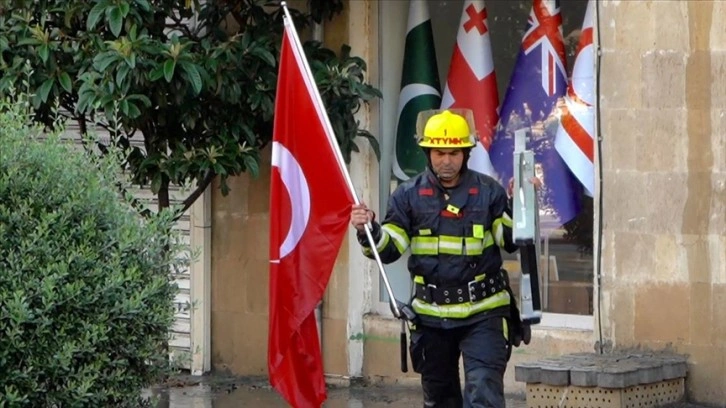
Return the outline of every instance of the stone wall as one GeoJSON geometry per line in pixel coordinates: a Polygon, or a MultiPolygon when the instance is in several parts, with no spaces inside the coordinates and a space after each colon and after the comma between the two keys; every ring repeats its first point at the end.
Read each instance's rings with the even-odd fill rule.
{"type": "MultiPolygon", "coordinates": [[[[268,296],[269,290],[269,230],[270,146],[261,152],[260,175],[256,178],[246,174],[227,180],[231,190],[228,196],[222,196],[217,182],[213,184],[212,207],[212,364],[214,370],[239,375],[267,375],[268,296]]],[[[362,364],[362,321],[364,296],[370,291],[370,283],[366,284],[366,264],[351,229],[342,246],[322,303],[322,347],[325,373],[334,380],[342,378],[345,382],[349,376],[359,376],[362,364]]],[[[326,46],[338,52],[342,43],[351,44],[353,54],[370,61],[369,33],[377,29],[368,18],[349,19],[350,13],[370,17],[371,2],[358,1],[345,5],[344,12],[332,21],[326,20],[323,33],[326,46]]],[[[377,168],[372,168],[375,159],[365,142],[359,142],[362,153],[357,155],[349,170],[354,183],[366,194],[360,198],[368,203],[373,201],[369,194],[378,187],[370,184],[370,174],[377,174],[377,168]]],[[[372,121],[366,109],[361,109],[358,116],[362,127],[367,128],[372,121]]],[[[298,31],[302,41],[309,37],[310,29],[298,31]]],[[[305,7],[305,1],[297,0],[290,5],[301,9],[305,7]]]]}
{"type": "Polygon", "coordinates": [[[726,399],[726,84],[726,31],[719,17],[726,14],[726,1],[599,1],[599,26],[602,54],[600,92],[603,180],[603,211],[602,276],[603,294],[602,321],[605,337],[613,347],[670,348],[689,355],[688,394],[695,401],[723,404],[726,399]]]}

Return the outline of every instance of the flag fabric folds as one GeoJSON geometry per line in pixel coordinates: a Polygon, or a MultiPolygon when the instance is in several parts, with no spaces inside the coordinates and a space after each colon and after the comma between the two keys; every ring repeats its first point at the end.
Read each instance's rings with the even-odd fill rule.
{"type": "Polygon", "coordinates": [[[443,94],[441,108],[465,108],[472,109],[476,128],[481,142],[473,149],[467,167],[491,176],[495,175],[488,151],[498,119],[499,99],[491,49],[491,43],[487,20],[487,11],[484,0],[465,0],[463,6],[455,46],[451,60],[446,84],[443,94]]]}
{"type": "Polygon", "coordinates": [[[513,72],[500,112],[500,119],[490,151],[490,157],[500,180],[505,186],[513,175],[514,131],[524,128],[531,130],[527,148],[534,151],[536,160],[536,173],[543,183],[540,193],[540,209],[552,219],[551,227],[556,227],[569,221],[577,215],[581,206],[581,187],[554,147],[560,112],[565,103],[564,98],[567,86],[565,48],[562,32],[562,20],[558,0],[534,0],[513,72]]]}
{"type": "Polygon", "coordinates": [[[327,397],[323,373],[323,366],[314,310],[322,298],[347,229],[353,197],[346,183],[345,172],[329,121],[292,22],[285,18],[285,23],[275,104],[270,201],[270,238],[268,371],[271,384],[292,407],[299,408],[319,408],[327,397]]]}
{"type": "Polygon", "coordinates": [[[424,170],[427,164],[427,159],[417,144],[415,138],[416,121],[419,111],[438,108],[441,101],[439,76],[433,39],[433,35],[427,0],[410,0],[407,30],[405,44],[400,93],[399,100],[393,163],[393,174],[400,180],[406,180],[424,170]]]}
{"type": "Polygon", "coordinates": [[[562,114],[555,142],[555,147],[562,158],[583,186],[590,197],[594,195],[594,151],[595,117],[594,107],[595,95],[593,29],[594,4],[593,0],[589,0],[576,52],[575,60],[562,114]]]}

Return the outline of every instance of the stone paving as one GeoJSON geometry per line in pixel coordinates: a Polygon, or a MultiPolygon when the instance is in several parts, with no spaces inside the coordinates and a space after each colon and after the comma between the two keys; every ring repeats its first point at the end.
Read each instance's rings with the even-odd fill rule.
{"type": "MultiPolygon", "coordinates": [[[[275,391],[262,378],[248,379],[216,376],[194,377],[180,377],[163,389],[157,388],[151,393],[159,398],[158,408],[215,408],[260,407],[283,408],[289,407],[275,391]]],[[[349,387],[328,387],[328,399],[322,407],[326,408],[419,408],[423,406],[419,389],[415,387],[390,385],[357,385],[349,387]]],[[[524,395],[508,395],[506,408],[527,408],[524,395]]],[[[685,403],[668,406],[667,408],[706,408],[702,406],[685,403]]]]}
{"type": "MultiPolygon", "coordinates": [[[[157,389],[152,393],[160,399],[157,408],[218,408],[259,407],[286,408],[290,406],[264,381],[257,379],[253,380],[215,377],[206,377],[202,380],[192,380],[193,377],[187,377],[180,380],[176,386],[171,386],[163,390],[157,389]]],[[[328,387],[328,400],[324,403],[323,408],[393,408],[422,407],[423,405],[419,388],[408,386],[357,385],[349,387],[328,387]]],[[[525,395],[509,395],[506,408],[526,408],[525,395]]]]}

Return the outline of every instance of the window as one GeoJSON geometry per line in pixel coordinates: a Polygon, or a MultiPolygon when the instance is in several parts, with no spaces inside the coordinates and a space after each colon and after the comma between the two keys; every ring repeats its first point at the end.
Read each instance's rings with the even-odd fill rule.
{"type": "MultiPolygon", "coordinates": [[[[541,281],[543,309],[547,313],[589,316],[593,314],[593,199],[585,196],[584,208],[577,218],[543,238],[541,249],[549,258],[549,263],[542,262],[541,281]]],[[[381,144],[384,152],[392,152],[394,142],[398,99],[409,3],[405,1],[386,1],[379,3],[379,57],[380,87],[384,96],[380,106],[380,124],[381,144]]],[[[532,4],[532,0],[486,0],[494,63],[498,84],[500,105],[503,100],[516,59],[532,4]]],[[[464,0],[427,1],[431,17],[441,86],[445,84],[464,0]]],[[[561,0],[560,4],[568,61],[568,75],[571,71],[587,2],[580,0],[561,0]]],[[[411,289],[410,278],[406,267],[408,252],[397,262],[385,267],[396,297],[401,300],[408,299],[411,289]]],[[[390,194],[398,183],[391,173],[391,155],[383,155],[381,162],[380,187],[380,209],[384,213],[390,194]]],[[[518,294],[518,276],[520,268],[517,254],[505,254],[505,266],[512,278],[515,294],[518,294]]],[[[378,301],[375,311],[388,314],[388,297],[382,279],[378,277],[378,301]]]]}

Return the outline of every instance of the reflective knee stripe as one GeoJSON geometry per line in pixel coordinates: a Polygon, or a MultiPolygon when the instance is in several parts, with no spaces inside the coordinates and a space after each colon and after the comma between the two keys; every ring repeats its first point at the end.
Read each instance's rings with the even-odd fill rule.
{"type": "Polygon", "coordinates": [[[511,300],[508,291],[503,290],[495,294],[480,301],[474,302],[468,302],[452,305],[440,305],[428,303],[416,298],[412,301],[412,307],[416,313],[423,315],[445,318],[455,318],[457,319],[466,318],[472,315],[499,307],[509,305],[511,300]]]}
{"type": "Polygon", "coordinates": [[[511,217],[507,214],[503,212],[502,216],[494,220],[492,227],[494,239],[494,241],[499,247],[504,247],[504,227],[512,228],[512,221],[511,217]]]}
{"type": "Polygon", "coordinates": [[[435,255],[439,254],[462,255],[481,255],[486,248],[494,244],[494,240],[490,231],[485,231],[483,239],[468,237],[447,236],[443,235],[438,237],[424,236],[416,236],[411,239],[411,253],[415,255],[435,255]]]}
{"type": "Polygon", "coordinates": [[[399,252],[399,253],[403,254],[409,246],[410,241],[408,235],[405,230],[395,225],[391,224],[383,224],[382,227],[382,233],[385,235],[390,235],[390,236],[399,252]]]}
{"type": "Polygon", "coordinates": [[[509,330],[508,323],[506,319],[507,318],[502,318],[503,334],[504,334],[505,340],[509,341],[509,330]]]}

